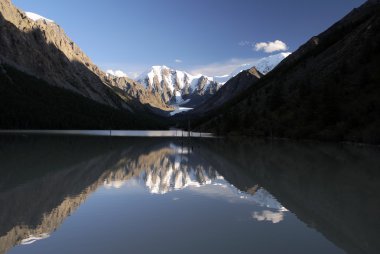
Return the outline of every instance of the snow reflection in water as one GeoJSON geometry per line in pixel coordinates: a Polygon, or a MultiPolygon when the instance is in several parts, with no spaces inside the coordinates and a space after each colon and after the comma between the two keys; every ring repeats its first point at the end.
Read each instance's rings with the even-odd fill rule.
{"type": "Polygon", "coordinates": [[[376,216],[360,216],[363,227],[359,227],[352,216],[364,212],[368,214],[375,212],[367,207],[377,207],[365,198],[361,183],[366,183],[366,188],[378,196],[377,174],[373,173],[369,182],[363,168],[369,169],[379,164],[377,151],[363,150],[357,152],[336,147],[310,147],[289,143],[277,144],[233,142],[216,139],[146,139],[117,139],[80,137],[24,137],[7,140],[0,156],[1,175],[0,182],[0,254],[41,253],[49,249],[58,254],[79,251],[83,253],[104,253],[110,248],[118,248],[120,252],[149,253],[155,251],[166,253],[186,252],[194,253],[201,242],[208,254],[216,249],[221,253],[238,253],[242,245],[245,250],[257,250],[261,253],[277,253],[286,247],[296,253],[341,253],[340,249],[324,237],[334,240],[333,234],[348,235],[341,226],[338,231],[332,231],[324,224],[326,216],[330,216],[330,223],[354,228],[361,233],[339,242],[348,250],[363,248],[376,249],[377,225],[367,219],[376,216]],[[351,199],[357,203],[359,198],[365,210],[351,206],[351,199]],[[282,234],[270,240],[276,243],[269,246],[265,243],[270,235],[282,234]],[[351,187],[345,190],[350,199],[340,195],[348,182],[351,187]],[[173,239],[169,245],[154,245],[155,242],[164,242],[168,239],[173,239]],[[182,239],[191,239],[194,245],[186,245],[182,239]],[[307,243],[308,248],[304,249],[299,243],[307,243]],[[335,206],[337,200],[343,205],[335,206]],[[361,245],[365,239],[369,244],[361,245]],[[40,158],[47,158],[42,164],[40,158]]]}

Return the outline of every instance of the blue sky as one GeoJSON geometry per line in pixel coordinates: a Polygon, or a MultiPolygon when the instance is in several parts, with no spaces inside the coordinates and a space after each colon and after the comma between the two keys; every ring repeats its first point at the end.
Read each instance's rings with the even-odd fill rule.
{"type": "Polygon", "coordinates": [[[75,42],[90,56],[93,61],[103,69],[120,69],[132,76],[145,70],[154,65],[165,65],[194,73],[201,72],[209,76],[226,74],[238,65],[251,62],[256,59],[281,52],[277,51],[268,53],[263,50],[256,51],[254,46],[258,43],[280,41],[285,43],[290,52],[294,51],[311,37],[322,32],[354,8],[360,6],[366,0],[326,0],[316,1],[294,0],[194,0],[190,1],[170,0],[109,0],[105,1],[95,0],[91,1],[65,0],[13,0],[14,4],[25,11],[31,11],[51,19],[58,23],[75,42]]]}

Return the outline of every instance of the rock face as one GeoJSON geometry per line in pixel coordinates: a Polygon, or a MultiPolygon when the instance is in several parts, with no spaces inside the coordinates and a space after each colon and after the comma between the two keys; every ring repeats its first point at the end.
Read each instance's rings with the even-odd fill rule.
{"type": "Polygon", "coordinates": [[[212,95],[222,86],[218,83],[213,81],[213,78],[201,75],[195,76],[185,72],[172,69],[165,66],[153,66],[152,68],[139,76],[136,81],[144,85],[147,90],[159,97],[167,104],[180,104],[194,107],[198,105],[203,101],[208,99],[212,95]]]}
{"type": "Polygon", "coordinates": [[[211,115],[204,119],[208,123],[202,124],[206,129],[226,133],[236,132],[248,135],[341,141],[341,140],[374,143],[380,143],[380,105],[378,99],[380,95],[380,78],[378,69],[380,56],[380,5],[378,1],[369,1],[353,11],[326,31],[312,38],[286,59],[254,86],[237,102],[216,112],[215,117],[210,121],[211,115]]]}
{"type": "MultiPolygon", "coordinates": [[[[132,102],[138,105],[139,101],[135,96],[139,94],[139,87],[134,83],[126,93],[130,96],[122,98],[113,92],[112,87],[118,84],[112,79],[108,79],[106,73],[100,70],[80,48],[67,36],[62,28],[57,24],[49,20],[28,14],[18,9],[8,0],[0,0],[0,61],[13,66],[48,82],[49,84],[67,89],[104,104],[119,108],[131,108],[127,105],[132,102]]],[[[155,106],[165,108],[166,106],[159,102],[154,102],[155,106]]],[[[143,104],[154,100],[147,99],[145,93],[143,104]]]]}
{"type": "Polygon", "coordinates": [[[110,83],[113,88],[120,96],[126,100],[131,102],[137,108],[141,108],[141,104],[145,105],[149,105],[150,108],[155,108],[162,111],[168,111],[172,109],[170,105],[167,105],[160,95],[156,93],[152,93],[141,84],[127,77],[120,77],[108,74],[105,78],[106,83],[110,83]]]}

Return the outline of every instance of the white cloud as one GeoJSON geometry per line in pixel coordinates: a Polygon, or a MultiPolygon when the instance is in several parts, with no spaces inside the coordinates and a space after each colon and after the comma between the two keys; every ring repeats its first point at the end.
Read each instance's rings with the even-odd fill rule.
{"type": "Polygon", "coordinates": [[[252,215],[252,217],[258,221],[269,221],[275,224],[276,224],[284,220],[284,213],[282,212],[274,212],[267,210],[265,210],[260,213],[258,212],[254,212],[252,215]]]}
{"type": "Polygon", "coordinates": [[[113,76],[120,77],[127,77],[128,75],[122,71],[120,70],[114,70],[116,71],[112,70],[107,70],[106,73],[113,76]]]}
{"type": "Polygon", "coordinates": [[[108,75],[111,75],[117,77],[128,77],[133,79],[138,77],[140,73],[141,72],[128,72],[126,73],[120,70],[115,70],[115,71],[110,69],[106,71],[107,76],[108,75]]]}
{"type": "Polygon", "coordinates": [[[128,77],[133,79],[140,75],[141,73],[147,69],[148,69],[149,65],[145,64],[134,64],[136,63],[131,64],[127,62],[104,62],[97,65],[103,70],[108,70],[105,73],[109,70],[114,72],[115,74],[115,70],[123,70],[122,72],[128,76],[128,77]]]}
{"type": "Polygon", "coordinates": [[[125,181],[117,180],[113,181],[105,181],[104,184],[105,188],[110,189],[114,188],[116,189],[120,189],[125,183],[125,181]]]}
{"type": "Polygon", "coordinates": [[[279,40],[277,40],[273,42],[264,42],[256,43],[254,47],[255,51],[263,51],[267,53],[272,53],[278,51],[286,51],[288,48],[288,46],[283,42],[279,40]]]}
{"type": "Polygon", "coordinates": [[[180,59],[175,59],[175,62],[177,63],[181,63],[184,62],[180,59]]]}

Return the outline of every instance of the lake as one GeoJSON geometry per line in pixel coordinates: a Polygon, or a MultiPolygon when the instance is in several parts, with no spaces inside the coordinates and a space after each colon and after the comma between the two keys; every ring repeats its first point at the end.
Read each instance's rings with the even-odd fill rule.
{"type": "Polygon", "coordinates": [[[244,139],[211,139],[167,137],[163,138],[125,137],[28,135],[0,135],[0,254],[49,253],[231,253],[380,253],[380,149],[373,147],[304,142],[268,141],[244,139]]]}

